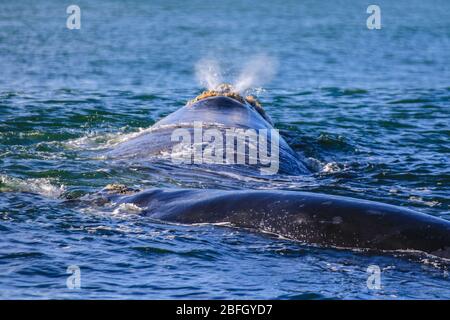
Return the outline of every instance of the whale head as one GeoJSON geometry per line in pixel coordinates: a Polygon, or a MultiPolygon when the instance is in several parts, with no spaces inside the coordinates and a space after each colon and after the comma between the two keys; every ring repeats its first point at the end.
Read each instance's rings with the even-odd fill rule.
{"type": "Polygon", "coordinates": [[[244,105],[250,106],[254,110],[260,114],[266,121],[273,125],[273,123],[269,116],[266,113],[259,101],[253,95],[242,96],[232,85],[225,83],[218,85],[215,89],[203,91],[200,95],[189,101],[187,105],[189,106],[194,104],[205,99],[213,97],[227,97],[232,99],[244,105]]]}

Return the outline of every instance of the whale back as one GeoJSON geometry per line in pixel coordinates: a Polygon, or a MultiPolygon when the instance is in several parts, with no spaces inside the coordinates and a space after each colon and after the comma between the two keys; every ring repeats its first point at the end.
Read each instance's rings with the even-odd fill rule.
{"type": "Polygon", "coordinates": [[[116,204],[132,203],[143,209],[142,213],[158,220],[184,224],[214,223],[249,229],[281,236],[308,244],[341,248],[368,249],[378,251],[419,251],[450,260],[450,222],[442,219],[404,208],[381,203],[352,198],[295,191],[269,190],[236,190],[230,191],[220,190],[180,189],[171,190],[165,189],[150,189],[135,194],[123,197],[112,195],[116,204]]]}
{"type": "Polygon", "coordinates": [[[170,124],[177,124],[182,125],[188,123],[192,123],[196,121],[206,124],[214,124],[226,127],[230,127],[246,129],[250,128],[255,129],[272,129],[273,127],[270,122],[266,119],[251,105],[242,103],[234,99],[223,96],[215,96],[198,101],[192,104],[188,104],[169,115],[155,124],[155,127],[170,124]]]}
{"type": "MultiPolygon", "coordinates": [[[[272,139],[278,139],[277,171],[269,174],[278,173],[292,175],[310,173],[303,158],[293,150],[274,128],[267,117],[253,106],[247,103],[242,103],[234,99],[223,96],[214,96],[188,104],[155,123],[151,128],[140,135],[117,146],[107,154],[107,158],[146,160],[153,158],[160,158],[163,154],[169,158],[179,141],[174,134],[176,129],[183,129],[191,135],[191,140],[195,141],[195,128],[199,126],[205,131],[209,129],[215,129],[225,138],[229,129],[254,130],[258,135],[263,129],[267,137],[266,144],[270,149],[272,139]]],[[[244,167],[251,170],[256,174],[264,172],[264,166],[258,163],[250,164],[249,158],[246,154],[245,164],[222,164],[215,163],[215,165],[221,165],[222,169],[229,170],[244,167]]],[[[204,140],[203,150],[213,142],[204,140]]],[[[256,144],[258,149],[262,146],[258,137],[256,144]]],[[[237,158],[237,152],[235,147],[232,159],[237,158]]],[[[232,143],[237,145],[237,140],[232,143]]]]}

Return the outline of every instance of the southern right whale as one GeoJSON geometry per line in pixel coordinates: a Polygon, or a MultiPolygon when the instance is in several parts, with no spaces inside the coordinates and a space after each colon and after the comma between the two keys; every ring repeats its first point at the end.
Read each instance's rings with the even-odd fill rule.
{"type": "MultiPolygon", "coordinates": [[[[233,191],[202,189],[151,189],[138,192],[125,187],[114,186],[105,188],[100,194],[101,202],[111,202],[117,205],[129,203],[139,206],[144,214],[158,220],[186,224],[211,223],[223,223],[233,226],[272,233],[311,244],[344,248],[355,248],[377,250],[408,250],[421,251],[450,260],[450,221],[404,208],[370,201],[338,196],[295,191],[271,190],[239,190],[233,191]]],[[[231,127],[262,129],[273,128],[271,121],[260,105],[251,98],[244,98],[233,92],[228,85],[219,90],[207,92],[158,122],[148,131],[130,140],[120,144],[107,154],[108,158],[121,161],[126,164],[135,161],[149,160],[171,151],[175,144],[171,138],[174,128],[185,128],[190,132],[194,132],[193,124],[198,120],[221,131],[231,127]]],[[[285,174],[302,175],[310,174],[305,159],[291,149],[289,145],[280,136],[279,161],[279,170],[285,174]]],[[[233,171],[239,169],[259,176],[257,166],[246,163],[239,166],[229,166],[222,164],[204,164],[209,166],[233,171]]]]}
{"type": "Polygon", "coordinates": [[[101,192],[105,202],[112,202],[116,205],[132,203],[143,210],[139,213],[157,220],[183,224],[218,223],[258,231],[267,232],[309,244],[342,248],[353,248],[386,251],[394,250],[417,251],[425,252],[438,257],[450,259],[450,222],[443,219],[404,208],[386,204],[346,197],[295,191],[269,190],[248,190],[176,189],[150,189],[135,193],[128,191],[116,192],[117,190],[107,188],[101,192]]]}

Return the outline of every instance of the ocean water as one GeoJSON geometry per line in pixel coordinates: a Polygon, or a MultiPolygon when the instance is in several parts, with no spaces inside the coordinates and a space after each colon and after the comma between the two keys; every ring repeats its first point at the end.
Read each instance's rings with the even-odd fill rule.
{"type": "Polygon", "coordinates": [[[376,1],[381,9],[382,29],[369,31],[366,26],[368,1],[178,1],[74,1],[81,9],[81,30],[66,29],[66,3],[54,1],[4,1],[0,7],[0,299],[92,298],[133,299],[207,298],[290,299],[450,299],[450,280],[447,266],[429,257],[413,260],[393,254],[379,254],[314,247],[248,231],[211,225],[187,226],[157,223],[129,209],[115,210],[69,206],[63,200],[95,192],[112,182],[139,188],[162,187],[299,190],[342,195],[388,203],[450,219],[450,3],[446,1],[376,1]],[[272,80],[254,88],[265,109],[294,149],[307,155],[314,174],[300,177],[282,176],[275,178],[232,176],[192,171],[189,175],[163,162],[143,167],[114,165],[101,157],[105,150],[127,139],[186,103],[203,89],[194,76],[197,62],[211,58],[222,65],[225,80],[233,82],[247,63],[260,54],[276,60],[277,71],[272,80]],[[367,288],[368,265],[381,267],[381,289],[367,288]],[[80,288],[67,288],[68,266],[80,267],[80,288]]]}

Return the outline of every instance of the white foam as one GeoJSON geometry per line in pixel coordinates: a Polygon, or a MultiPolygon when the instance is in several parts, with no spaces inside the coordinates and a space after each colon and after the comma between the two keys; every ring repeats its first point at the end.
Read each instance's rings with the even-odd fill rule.
{"type": "Polygon", "coordinates": [[[132,139],[152,129],[150,128],[140,128],[136,131],[131,133],[116,133],[98,134],[88,135],[78,138],[69,140],[64,142],[64,146],[69,149],[82,150],[99,150],[104,149],[111,148],[121,143],[132,139]]]}
{"type": "Polygon", "coordinates": [[[436,201],[425,201],[422,197],[416,196],[410,196],[408,200],[412,202],[423,204],[430,207],[440,206],[441,204],[440,202],[436,201]]]}
{"type": "Polygon", "coordinates": [[[143,211],[143,208],[140,207],[132,203],[121,203],[112,213],[113,215],[132,214],[138,214],[143,211]]]}
{"type": "Polygon", "coordinates": [[[57,184],[53,181],[47,178],[42,178],[22,179],[11,177],[4,175],[0,175],[0,191],[7,192],[27,192],[39,194],[48,197],[53,198],[57,198],[61,196],[65,191],[65,186],[61,184],[57,184]]]}
{"type": "Polygon", "coordinates": [[[337,163],[335,162],[329,162],[324,165],[322,169],[322,172],[327,173],[335,173],[341,171],[341,169],[337,163]]]}

